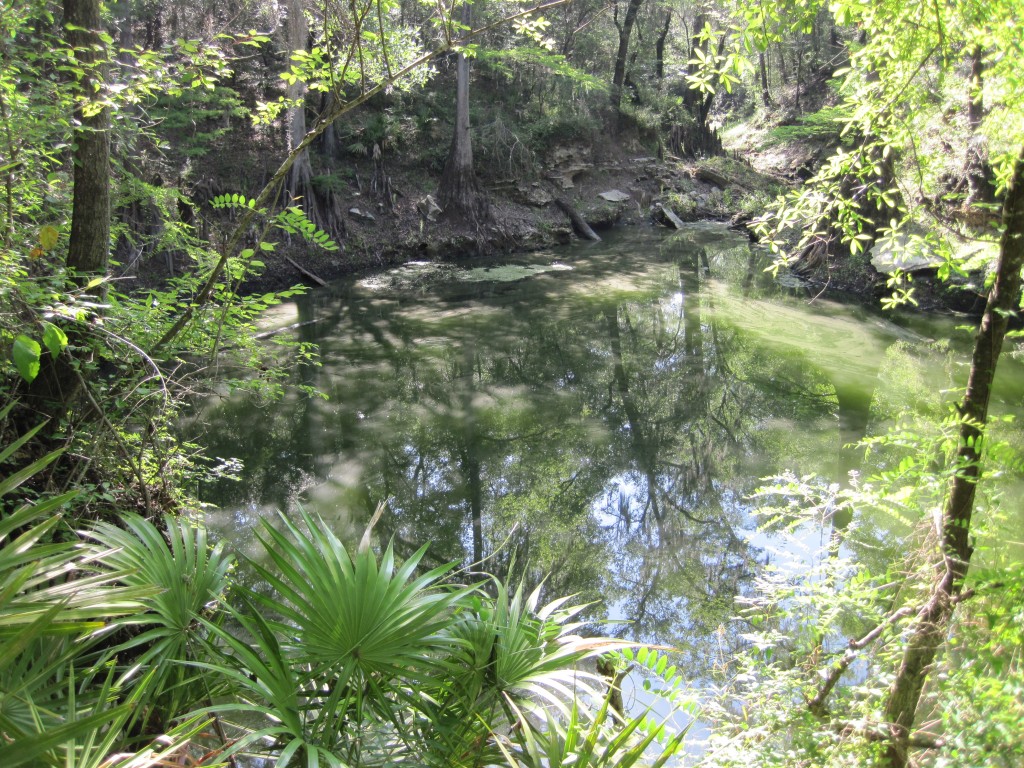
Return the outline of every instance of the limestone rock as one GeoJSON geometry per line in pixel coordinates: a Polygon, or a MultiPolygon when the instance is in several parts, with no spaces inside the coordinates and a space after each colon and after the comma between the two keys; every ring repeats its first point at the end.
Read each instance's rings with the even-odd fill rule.
{"type": "Polygon", "coordinates": [[[422,219],[431,222],[435,221],[442,211],[440,207],[431,195],[428,195],[416,203],[416,209],[422,219]]]}
{"type": "Polygon", "coordinates": [[[537,207],[542,207],[546,206],[552,202],[554,198],[550,193],[538,184],[534,183],[529,185],[521,184],[516,187],[517,197],[525,204],[537,207]]]}
{"type": "Polygon", "coordinates": [[[375,216],[368,211],[364,211],[357,207],[353,207],[348,210],[350,215],[358,219],[361,219],[367,221],[375,221],[375,216]]]}

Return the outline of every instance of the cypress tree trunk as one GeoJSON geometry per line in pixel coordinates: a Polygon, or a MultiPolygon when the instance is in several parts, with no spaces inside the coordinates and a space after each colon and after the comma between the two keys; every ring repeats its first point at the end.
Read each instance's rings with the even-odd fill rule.
{"type": "Polygon", "coordinates": [[[955,459],[956,472],[951,481],[942,516],[941,546],[943,559],[940,573],[928,601],[919,613],[901,663],[890,689],[885,713],[891,737],[879,765],[888,768],[905,768],[908,763],[908,749],[923,688],[933,662],[947,635],[956,597],[960,594],[973,551],[970,541],[970,530],[983,443],[982,430],[987,420],[989,402],[997,363],[1010,317],[1018,310],[1021,294],[1021,270],[1024,265],[1024,151],[1023,147],[1016,162],[1004,204],[1002,216],[1004,226],[995,280],[976,336],[967,390],[960,407],[962,419],[959,431],[959,445],[955,459]]]}
{"type": "MultiPolygon", "coordinates": [[[[442,174],[438,190],[438,199],[445,216],[479,227],[489,219],[489,203],[475,176],[471,141],[469,107],[469,62],[461,51],[457,58],[456,119],[451,147],[442,174]]],[[[470,3],[464,3],[461,10],[462,22],[467,28],[472,26],[472,8],[470,3]]]]}
{"type": "Polygon", "coordinates": [[[75,272],[79,283],[84,284],[93,277],[105,275],[108,265],[110,232],[110,188],[109,179],[110,116],[108,108],[101,108],[94,115],[87,107],[90,101],[99,98],[103,83],[107,50],[102,36],[99,0],[64,0],[64,22],[67,28],[67,39],[82,69],[74,88],[76,97],[73,163],[73,205],[69,247],[66,266],[75,272]]]}
{"type": "MultiPolygon", "coordinates": [[[[313,173],[308,148],[300,153],[289,170],[285,184],[285,191],[290,204],[300,205],[309,220],[319,228],[334,234],[343,234],[344,229],[343,222],[326,210],[312,183],[313,173]]],[[[297,80],[287,86],[287,99],[296,103],[289,109],[288,148],[290,152],[300,145],[307,132],[305,106],[306,86],[302,81],[297,80]]],[[[287,0],[287,36],[289,51],[306,50],[309,34],[301,0],[287,0]]]]}

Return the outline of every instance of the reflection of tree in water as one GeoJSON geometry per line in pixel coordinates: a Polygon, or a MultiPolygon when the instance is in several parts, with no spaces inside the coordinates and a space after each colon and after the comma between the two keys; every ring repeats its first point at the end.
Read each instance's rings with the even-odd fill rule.
{"type": "MultiPolygon", "coordinates": [[[[722,255],[676,244],[675,264],[659,266],[657,284],[605,291],[599,280],[584,294],[571,298],[554,278],[533,278],[534,299],[496,290],[436,306],[410,299],[315,294],[300,305],[300,318],[320,321],[301,328],[319,341],[325,367],[298,373],[331,399],[285,403],[256,413],[233,401],[206,412],[213,454],[236,455],[245,448],[244,506],[258,510],[302,504],[344,528],[338,509],[354,515],[343,534],[359,530],[379,498],[392,500],[376,531],[406,553],[429,541],[432,561],[484,562],[482,569],[545,582],[548,593],[604,601],[593,613],[630,621],[624,633],[683,646],[695,637],[712,638],[751,576],[757,556],[741,534],[748,523],[743,499],[772,458],[751,473],[752,454],[779,457],[770,472],[786,464],[800,436],[769,425],[819,419],[835,410],[828,383],[805,366],[766,351],[717,318],[701,284],[722,255]]],[[[737,274],[750,272],[743,251],[737,274]]]]}
{"type": "Polygon", "coordinates": [[[607,487],[600,510],[615,531],[616,566],[612,577],[617,616],[631,622],[622,631],[641,640],[671,642],[692,655],[687,660],[692,669],[705,653],[693,648],[705,644],[734,611],[734,599],[753,576],[757,555],[739,531],[750,526],[743,499],[757,483],[743,467],[751,454],[767,454],[773,446],[761,442],[760,425],[768,420],[810,420],[832,411],[831,400],[818,396],[824,382],[809,368],[751,346],[739,333],[716,320],[710,298],[699,289],[707,271],[706,253],[702,248],[678,270],[678,290],[663,302],[628,303],[606,308],[604,316],[611,355],[611,385],[604,409],[610,433],[617,436],[617,475],[607,487]]]}

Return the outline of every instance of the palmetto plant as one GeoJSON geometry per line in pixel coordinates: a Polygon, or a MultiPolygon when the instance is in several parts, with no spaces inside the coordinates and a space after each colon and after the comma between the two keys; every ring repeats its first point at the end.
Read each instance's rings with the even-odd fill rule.
{"type": "MultiPolygon", "coordinates": [[[[241,713],[251,725],[233,748],[273,755],[279,766],[306,765],[372,766],[401,763],[421,765],[477,766],[512,763],[524,766],[536,752],[525,745],[558,738],[572,750],[575,730],[584,727],[607,765],[630,765],[641,757],[654,738],[639,732],[645,714],[627,720],[626,729],[605,727],[604,681],[578,668],[585,659],[625,645],[619,641],[578,637],[572,619],[580,607],[565,607],[565,599],[541,607],[538,591],[509,590],[498,580],[467,587],[445,581],[450,565],[418,574],[422,549],[399,566],[389,546],[379,558],[365,544],[352,553],[318,521],[302,513],[301,526],[282,518],[281,531],[266,522],[259,535],[273,566],[251,565],[271,592],[248,591],[228,623],[218,627],[209,620],[211,661],[200,663],[204,669],[231,679],[235,696],[208,711],[241,713]]],[[[678,739],[664,747],[665,758],[679,747],[678,739]]]]}
{"type": "Polygon", "coordinates": [[[351,557],[342,542],[308,516],[302,515],[305,531],[284,518],[282,532],[266,523],[259,535],[274,567],[251,566],[272,590],[271,596],[248,591],[243,602],[247,610],[233,609],[234,623],[243,630],[241,637],[208,623],[219,640],[219,662],[206,665],[211,671],[226,671],[245,705],[224,704],[215,711],[234,709],[263,715],[268,723],[239,742],[247,746],[272,737],[282,765],[298,754],[308,765],[367,762],[369,754],[384,755],[403,748],[407,713],[416,710],[420,692],[445,676],[447,633],[459,599],[469,591],[444,584],[441,580],[451,566],[416,574],[424,549],[398,566],[390,546],[379,561],[367,546],[351,557]]]}
{"type": "Polygon", "coordinates": [[[126,631],[130,636],[106,649],[103,659],[117,659],[122,670],[117,682],[124,690],[140,691],[132,726],[148,733],[156,726],[158,733],[163,720],[207,702],[214,690],[211,681],[204,679],[190,662],[197,661],[204,648],[199,641],[206,631],[199,619],[204,616],[218,617],[219,603],[227,589],[227,577],[232,561],[220,545],[209,547],[206,529],[182,517],[164,517],[164,534],[155,525],[135,514],[121,516],[121,527],[108,523],[96,523],[85,534],[98,545],[111,549],[104,559],[104,566],[121,572],[120,584],[151,590],[141,601],[141,610],[113,621],[109,629],[126,631]],[[137,722],[142,717],[149,718],[150,723],[137,722]]]}
{"type": "MultiPolygon", "coordinates": [[[[123,515],[120,525],[95,523],[76,538],[60,516],[77,494],[18,500],[15,491],[60,455],[53,453],[0,480],[0,714],[0,766],[45,765],[85,768],[141,768],[181,760],[186,743],[223,714],[236,713],[245,724],[207,753],[203,766],[247,750],[273,758],[279,766],[380,766],[399,763],[434,766],[510,765],[535,768],[572,764],[627,768],[641,759],[663,762],[680,744],[673,738],[655,758],[648,753],[661,726],[650,728],[644,713],[632,718],[609,718],[604,679],[578,668],[588,658],[625,645],[615,640],[579,638],[573,618],[580,609],[560,600],[540,606],[539,591],[511,590],[497,579],[471,586],[453,583],[451,565],[420,572],[425,547],[400,564],[389,546],[379,557],[369,548],[369,535],[353,553],[317,519],[303,514],[298,524],[283,518],[280,531],[268,522],[258,535],[269,556],[269,565],[250,564],[264,586],[228,592],[232,562],[220,546],[210,547],[205,530],[183,518],[165,518],[163,529],[136,515],[123,515]]],[[[0,452],[0,466],[31,438],[32,432],[0,452]]]]}
{"type": "MultiPolygon", "coordinates": [[[[55,540],[53,533],[63,524],[62,511],[77,499],[75,491],[41,499],[17,499],[16,490],[58,458],[60,451],[46,455],[0,480],[0,498],[5,506],[0,521],[0,764],[8,768],[21,765],[68,765],[81,766],[150,765],[181,745],[202,723],[193,721],[176,729],[173,736],[156,748],[145,744],[127,756],[117,756],[126,746],[124,733],[140,694],[123,697],[115,680],[114,666],[94,663],[97,633],[116,618],[139,611],[160,589],[150,584],[131,580],[131,573],[112,560],[113,550],[107,546],[55,540]]],[[[9,460],[43,425],[39,425],[0,451],[0,466],[9,460]]]]}

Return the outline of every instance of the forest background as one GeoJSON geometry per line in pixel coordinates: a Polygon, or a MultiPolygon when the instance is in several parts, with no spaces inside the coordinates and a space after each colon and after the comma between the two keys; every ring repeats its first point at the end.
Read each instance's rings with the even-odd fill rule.
{"type": "MultiPolygon", "coordinates": [[[[737,617],[749,625],[749,647],[722,668],[721,697],[704,706],[714,730],[704,761],[713,764],[1015,765],[1020,763],[1022,583],[1019,562],[970,570],[975,545],[998,523],[999,502],[985,476],[1021,468],[1009,447],[985,439],[992,377],[1019,304],[1024,240],[1024,128],[1018,4],[1013,1],[941,4],[923,2],[736,4],[551,2],[538,9],[514,3],[216,4],[39,0],[0,8],[0,210],[3,370],[0,593],[0,760],[4,764],[130,765],[233,762],[249,751],[307,765],[422,761],[465,764],[664,763],[678,750],[686,731],[669,736],[671,716],[617,712],[614,684],[629,667],[644,667],[670,708],[693,712],[694,698],[662,652],[574,636],[573,610],[496,579],[470,583],[450,568],[424,572],[365,541],[351,549],[310,518],[260,533],[277,570],[263,572],[266,594],[232,583],[231,554],[208,544],[190,488],[218,467],[175,437],[174,422],[187,398],[212,385],[275,395],[287,380],[276,350],[254,332],[259,313],[302,288],[253,293],[252,288],[427,254],[533,246],[635,215],[663,220],[736,215],[790,268],[828,285],[882,286],[888,303],[914,303],[925,277],[956,282],[981,313],[966,388],[946,422],[876,438],[899,459],[876,484],[847,490],[801,485],[776,491],[788,502],[769,519],[795,525],[826,508],[852,525],[872,507],[911,518],[920,534],[896,560],[879,563],[835,550],[797,583],[767,574],[737,617]],[[640,207],[593,203],[591,184],[633,182],[640,207]],[[866,257],[874,247],[897,255],[883,277],[866,257]],[[598,653],[610,677],[570,670],[598,653]],[[767,177],[750,166],[774,149],[782,159],[767,177]],[[214,360],[235,375],[205,375],[214,360]]],[[[295,344],[292,361],[315,361],[316,349],[295,344]]]]}

